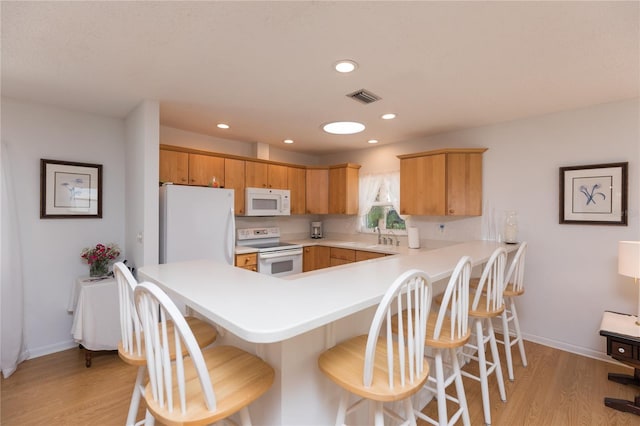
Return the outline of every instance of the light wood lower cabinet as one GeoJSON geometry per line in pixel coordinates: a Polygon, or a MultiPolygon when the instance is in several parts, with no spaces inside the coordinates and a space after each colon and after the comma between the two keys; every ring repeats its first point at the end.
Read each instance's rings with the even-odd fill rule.
{"type": "Polygon", "coordinates": [[[387,256],[387,254],[383,253],[373,252],[358,250],[357,250],[355,254],[355,260],[356,262],[361,261],[378,258],[387,256]]]}
{"type": "Polygon", "coordinates": [[[241,268],[246,269],[257,272],[257,253],[250,253],[246,254],[240,254],[236,255],[236,266],[241,268]]]}
{"type": "Polygon", "coordinates": [[[308,246],[304,247],[303,254],[303,272],[313,271],[314,270],[326,268],[330,266],[330,247],[324,246],[308,246]]]}
{"type": "Polygon", "coordinates": [[[336,266],[344,264],[351,263],[355,262],[356,260],[355,254],[356,250],[350,249],[339,248],[331,247],[330,252],[330,266],[336,266]]]}

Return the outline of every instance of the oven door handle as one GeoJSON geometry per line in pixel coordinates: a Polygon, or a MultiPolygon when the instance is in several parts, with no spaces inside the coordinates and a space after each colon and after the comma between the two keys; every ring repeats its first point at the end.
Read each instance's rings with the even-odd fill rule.
{"type": "Polygon", "coordinates": [[[302,249],[293,249],[295,250],[290,250],[274,252],[260,253],[259,254],[259,258],[262,259],[274,259],[292,256],[302,255],[303,251],[302,249]]]}

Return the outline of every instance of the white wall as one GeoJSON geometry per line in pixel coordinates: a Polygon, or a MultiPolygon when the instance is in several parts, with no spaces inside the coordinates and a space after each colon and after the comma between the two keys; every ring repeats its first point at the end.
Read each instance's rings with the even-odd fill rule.
{"type": "Polygon", "coordinates": [[[31,356],[38,356],[74,346],[70,333],[72,317],[67,311],[68,295],[77,276],[88,275],[88,267],[80,257],[80,251],[99,242],[114,242],[124,249],[124,122],[120,120],[79,113],[2,98],[2,139],[10,147],[3,155],[10,154],[17,206],[20,212],[19,229],[22,239],[25,309],[25,342],[31,356]],[[40,219],[40,162],[42,158],[103,164],[103,219],[40,219]]]}
{"type": "MultiPolygon", "coordinates": [[[[400,165],[395,155],[447,147],[486,147],[490,149],[484,154],[484,192],[485,218],[495,211],[496,222],[501,223],[504,209],[518,210],[520,238],[529,242],[526,272],[526,292],[520,303],[521,326],[528,339],[594,357],[604,357],[604,339],[598,335],[602,312],[606,310],[637,313],[638,291],[631,279],[617,275],[617,241],[640,239],[639,199],[640,191],[638,168],[640,164],[640,100],[636,99],[525,119],[507,123],[445,134],[417,141],[322,157],[321,162],[353,162],[362,164],[361,173],[398,170],[400,165]],[[629,226],[577,225],[562,225],[558,224],[559,167],[629,161],[629,226]]],[[[420,229],[421,237],[457,240],[466,235],[478,238],[484,235],[482,218],[460,219],[413,217],[413,221],[420,229]],[[439,234],[438,223],[445,223],[445,234],[439,234]]],[[[327,232],[341,232],[347,229],[355,229],[354,219],[332,217],[324,222],[327,232]]]]}
{"type": "MultiPolygon", "coordinates": [[[[252,142],[244,142],[229,140],[191,132],[165,126],[160,126],[160,143],[162,144],[178,146],[201,150],[253,158],[258,158],[257,153],[257,144],[252,142]]],[[[314,165],[318,164],[318,157],[278,148],[266,145],[261,145],[260,149],[266,149],[268,152],[268,158],[264,158],[272,161],[303,165],[314,165]]]]}
{"type": "Polygon", "coordinates": [[[155,101],[144,101],[129,113],[125,121],[126,145],[126,184],[125,188],[126,200],[126,247],[129,257],[127,265],[138,268],[146,264],[158,263],[159,253],[159,191],[158,187],[159,165],[159,103],[155,101]]]}

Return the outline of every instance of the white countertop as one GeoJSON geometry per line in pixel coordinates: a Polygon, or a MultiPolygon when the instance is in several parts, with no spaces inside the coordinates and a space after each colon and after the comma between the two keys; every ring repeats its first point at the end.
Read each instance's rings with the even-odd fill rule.
{"type": "MultiPolygon", "coordinates": [[[[140,279],[155,282],[172,296],[182,301],[207,318],[248,342],[267,343],[282,341],[322,326],[377,304],[391,283],[402,273],[409,269],[416,268],[424,270],[434,282],[449,277],[459,258],[464,255],[470,255],[474,266],[485,262],[497,247],[504,247],[509,251],[514,251],[518,246],[486,241],[473,241],[430,250],[412,250],[396,255],[324,269],[282,278],[278,278],[211,261],[195,261],[143,266],[139,271],[140,279]]],[[[318,245],[328,245],[326,240],[316,240],[318,245]]]]}

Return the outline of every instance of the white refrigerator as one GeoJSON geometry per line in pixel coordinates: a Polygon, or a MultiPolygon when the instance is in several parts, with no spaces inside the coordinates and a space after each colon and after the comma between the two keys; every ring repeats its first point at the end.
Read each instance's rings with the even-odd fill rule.
{"type": "Polygon", "coordinates": [[[164,184],[160,189],[160,263],[164,263],[203,259],[212,259],[234,265],[235,238],[234,191],[229,189],[164,184]]]}

